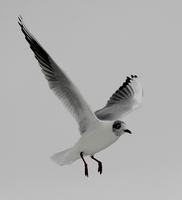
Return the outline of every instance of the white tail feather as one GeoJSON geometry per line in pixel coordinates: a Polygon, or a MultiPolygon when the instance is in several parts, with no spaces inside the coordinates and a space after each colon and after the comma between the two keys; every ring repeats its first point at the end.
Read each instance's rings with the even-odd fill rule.
{"type": "Polygon", "coordinates": [[[51,159],[58,164],[62,166],[63,165],[67,165],[72,163],[80,157],[76,154],[76,152],[71,148],[69,149],[67,149],[63,151],[57,153],[52,156],[51,159]]]}

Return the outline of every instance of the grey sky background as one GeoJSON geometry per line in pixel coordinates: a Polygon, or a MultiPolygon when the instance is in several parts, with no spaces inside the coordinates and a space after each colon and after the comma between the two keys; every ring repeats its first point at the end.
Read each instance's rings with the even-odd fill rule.
{"type": "Polygon", "coordinates": [[[166,1],[162,0],[144,1],[89,0],[29,1],[8,1],[1,1],[0,11],[1,33],[1,43],[0,47],[1,55],[1,106],[0,155],[1,159],[0,170],[0,199],[7,200],[25,200],[94,199],[124,199],[151,200],[155,199],[178,200],[182,198],[182,156],[181,105],[182,97],[181,93],[182,43],[182,22],[181,1],[166,1]],[[103,161],[103,176],[98,175],[96,163],[87,158],[90,175],[89,179],[85,178],[83,164],[80,160],[69,166],[59,167],[50,160],[50,156],[54,153],[65,149],[73,145],[79,137],[77,125],[72,117],[49,89],[46,81],[17,23],[17,17],[20,13],[23,17],[25,24],[56,62],[60,65],[81,91],[93,110],[97,109],[104,105],[113,92],[121,85],[127,75],[136,74],[140,75],[144,91],[144,106],[127,117],[125,121],[134,134],[122,136],[119,141],[109,148],[97,154],[97,158],[103,161]]]}

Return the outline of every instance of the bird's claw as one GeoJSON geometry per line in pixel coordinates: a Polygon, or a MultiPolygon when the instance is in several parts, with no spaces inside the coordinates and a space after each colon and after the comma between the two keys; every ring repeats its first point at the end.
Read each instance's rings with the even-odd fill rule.
{"type": "Polygon", "coordinates": [[[88,177],[88,168],[86,164],[85,167],[85,176],[88,177]]]}
{"type": "Polygon", "coordinates": [[[102,163],[99,163],[98,167],[98,171],[101,175],[102,173],[102,163]]]}

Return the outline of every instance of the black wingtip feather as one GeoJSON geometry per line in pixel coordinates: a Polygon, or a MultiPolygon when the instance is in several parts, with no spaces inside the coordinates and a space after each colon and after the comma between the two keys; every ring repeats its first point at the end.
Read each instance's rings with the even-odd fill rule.
{"type": "Polygon", "coordinates": [[[43,72],[47,79],[47,80],[52,81],[56,81],[56,78],[54,74],[55,68],[55,65],[53,70],[51,61],[53,62],[48,54],[34,37],[29,31],[26,27],[23,22],[23,19],[21,15],[19,16],[18,17],[18,23],[20,26],[21,30],[23,33],[27,42],[29,43],[30,47],[33,52],[35,57],[39,63],[40,67],[42,68],[42,72],[43,72]]]}
{"type": "Polygon", "coordinates": [[[28,30],[25,25],[24,25],[22,16],[20,16],[22,15],[18,16],[18,21],[19,19],[18,24],[19,24],[27,42],[29,43],[30,47],[34,53],[37,60],[40,62],[42,61],[45,64],[47,64],[47,67],[50,63],[49,56],[48,54],[41,46],[34,37],[28,30]]]}
{"type": "Polygon", "coordinates": [[[139,77],[136,75],[132,75],[129,77],[128,75],[125,81],[122,85],[122,87],[121,85],[117,91],[116,89],[116,91],[111,97],[107,103],[107,105],[111,105],[119,101],[124,100],[128,98],[134,94],[134,90],[132,88],[130,84],[134,78],[135,78],[139,77]],[[118,98],[119,97],[121,98],[118,98]]]}
{"type": "Polygon", "coordinates": [[[131,75],[131,78],[138,78],[138,76],[136,75],[131,75]]]}

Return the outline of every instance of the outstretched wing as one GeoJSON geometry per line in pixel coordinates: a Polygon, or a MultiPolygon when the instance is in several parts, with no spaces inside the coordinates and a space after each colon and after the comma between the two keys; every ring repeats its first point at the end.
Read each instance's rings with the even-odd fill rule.
{"type": "Polygon", "coordinates": [[[123,84],[110,98],[107,103],[106,106],[99,110],[95,112],[96,116],[101,120],[115,120],[121,118],[125,115],[132,111],[140,106],[142,102],[143,90],[137,76],[135,75],[131,75],[131,77],[127,77],[126,81],[123,84]]]}
{"type": "Polygon", "coordinates": [[[23,22],[22,17],[19,17],[19,22],[18,22],[24,35],[25,35],[25,38],[29,44],[39,64],[46,79],[48,80],[49,86],[69,110],[72,114],[78,123],[79,125],[81,135],[82,134],[91,127],[98,123],[98,120],[94,114],[89,107],[87,103],[82,96],[78,90],[68,77],[66,75],[43,48],[29,31],[26,27],[23,22]]]}

